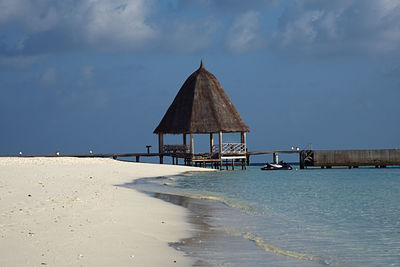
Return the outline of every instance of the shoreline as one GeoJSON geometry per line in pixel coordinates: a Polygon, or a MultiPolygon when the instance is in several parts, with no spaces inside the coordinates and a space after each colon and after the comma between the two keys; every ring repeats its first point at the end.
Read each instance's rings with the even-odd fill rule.
{"type": "Polygon", "coordinates": [[[177,195],[167,193],[153,192],[145,192],[154,198],[163,200],[168,203],[172,203],[178,206],[183,207],[189,211],[189,213],[186,217],[188,222],[193,226],[195,230],[193,234],[189,237],[182,238],[177,242],[171,242],[169,245],[177,250],[182,251],[194,260],[193,266],[199,267],[218,266],[238,266],[235,262],[231,262],[230,254],[224,254],[228,251],[220,248],[226,246],[226,242],[231,242],[238,244],[246,245],[247,241],[240,237],[231,235],[219,227],[215,225],[215,211],[228,208],[221,202],[195,198],[189,196],[177,195]],[[218,260],[216,257],[215,251],[219,255],[218,260]],[[213,250],[215,252],[210,253],[209,250],[213,250]]]}
{"type": "Polygon", "coordinates": [[[183,251],[190,257],[195,258],[195,263],[191,266],[245,266],[249,264],[252,266],[265,266],[266,262],[275,266],[324,266],[328,265],[341,266],[337,261],[326,258],[313,255],[285,249],[284,247],[270,243],[257,234],[252,227],[248,228],[246,223],[253,219],[257,219],[257,215],[249,213],[244,210],[239,206],[231,204],[218,197],[213,197],[188,193],[169,185],[167,181],[162,181],[156,182],[151,179],[169,179],[174,177],[160,177],[156,178],[144,179],[137,184],[131,184],[125,185],[129,188],[143,192],[155,198],[183,207],[188,210],[187,220],[195,227],[195,231],[192,236],[170,244],[178,250],[183,251]],[[236,222],[241,226],[239,227],[233,222],[236,222]]]}
{"type": "Polygon", "coordinates": [[[120,186],[140,178],[176,175],[192,171],[203,171],[205,169],[182,166],[124,162],[109,159],[47,158],[0,158],[0,266],[129,266],[133,264],[139,266],[187,266],[193,264],[193,259],[168,245],[191,236],[193,231],[192,226],[186,219],[188,211],[183,208],[149,196],[136,190],[120,186]]]}

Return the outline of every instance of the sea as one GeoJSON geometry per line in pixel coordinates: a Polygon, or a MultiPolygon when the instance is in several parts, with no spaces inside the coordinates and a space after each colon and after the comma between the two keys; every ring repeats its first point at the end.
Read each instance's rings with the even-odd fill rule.
{"type": "Polygon", "coordinates": [[[400,266],[400,168],[365,168],[350,169],[344,168],[322,169],[317,168],[301,170],[295,165],[293,170],[265,171],[260,170],[260,166],[251,166],[246,170],[186,173],[180,176],[150,178],[138,180],[128,186],[147,193],[155,197],[183,206],[189,210],[190,215],[188,219],[194,226],[193,236],[171,245],[196,260],[195,266],[400,266]]]}

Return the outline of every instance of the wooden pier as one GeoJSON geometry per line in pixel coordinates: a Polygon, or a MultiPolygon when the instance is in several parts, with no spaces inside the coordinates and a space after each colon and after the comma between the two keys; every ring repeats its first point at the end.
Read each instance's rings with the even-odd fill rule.
{"type": "Polygon", "coordinates": [[[357,168],[360,166],[374,166],[377,168],[384,168],[391,165],[400,165],[400,149],[377,149],[373,150],[303,150],[300,154],[300,168],[304,170],[307,166],[325,168],[331,168],[337,166],[352,168],[357,168]]]}
{"type": "Polygon", "coordinates": [[[220,153],[193,153],[193,154],[180,151],[168,151],[170,152],[158,153],[95,153],[73,154],[62,154],[58,152],[54,154],[30,154],[8,155],[0,155],[0,157],[18,157],[22,158],[45,157],[66,157],[89,158],[112,158],[116,160],[119,158],[135,158],[135,162],[140,162],[140,158],[147,158],[151,157],[160,159],[160,164],[163,164],[163,157],[171,157],[171,165],[179,165],[181,159],[181,164],[189,166],[208,167],[219,169],[231,167],[233,169],[240,164],[241,169],[246,169],[246,153],[242,154],[231,151],[220,156],[220,153]]]}
{"type": "Polygon", "coordinates": [[[250,162],[249,157],[252,155],[273,154],[273,163],[278,163],[278,154],[299,154],[299,161],[300,169],[304,169],[308,167],[314,167],[327,168],[338,167],[357,168],[360,166],[373,166],[377,168],[384,168],[387,166],[393,166],[400,165],[400,149],[372,149],[367,150],[274,150],[250,152],[247,153],[248,157],[248,162],[250,162]]]}
{"type": "MultiPolygon", "coordinates": [[[[186,150],[177,150],[167,145],[164,153],[107,153],[65,154],[58,153],[52,154],[40,154],[0,155],[0,157],[67,157],[90,158],[111,158],[115,159],[122,158],[134,157],[136,162],[140,162],[140,158],[156,157],[160,159],[167,157],[171,157],[171,165],[178,165],[180,164],[185,165],[203,167],[209,167],[218,169],[229,168],[235,169],[237,165],[242,169],[246,169],[246,165],[250,165],[250,156],[272,154],[272,162],[277,163],[279,154],[299,154],[299,159],[300,169],[304,169],[308,167],[316,167],[325,168],[340,167],[357,168],[360,166],[373,166],[377,168],[384,168],[387,166],[400,165],[400,149],[361,150],[284,150],[246,151],[244,146],[230,144],[223,146],[225,148],[220,155],[217,148],[213,153],[191,153],[186,150]]],[[[161,159],[160,163],[164,163],[161,159]]]]}

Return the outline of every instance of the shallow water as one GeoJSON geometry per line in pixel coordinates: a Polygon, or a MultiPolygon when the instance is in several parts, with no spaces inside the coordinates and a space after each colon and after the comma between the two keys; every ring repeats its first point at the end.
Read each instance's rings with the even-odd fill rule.
{"type": "Polygon", "coordinates": [[[204,239],[202,246],[185,245],[190,253],[201,259],[205,259],[212,265],[224,264],[230,266],[265,266],[266,262],[270,266],[400,266],[400,168],[376,169],[372,168],[346,169],[316,169],[285,171],[260,171],[258,167],[251,167],[246,171],[226,171],[211,173],[194,173],[189,175],[159,179],[152,179],[138,182],[133,186],[142,190],[189,196],[199,199],[211,200],[215,209],[208,209],[206,222],[219,238],[204,239]]]}

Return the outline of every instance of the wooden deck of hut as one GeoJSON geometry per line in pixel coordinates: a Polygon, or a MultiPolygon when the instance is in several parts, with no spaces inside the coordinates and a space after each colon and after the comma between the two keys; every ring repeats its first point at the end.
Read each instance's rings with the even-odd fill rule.
{"type": "Polygon", "coordinates": [[[174,165],[181,157],[186,165],[199,165],[220,168],[225,165],[227,169],[229,164],[234,170],[235,165],[240,165],[244,170],[246,167],[246,133],[249,132],[249,128],[244,122],[222,87],[214,75],[207,71],[201,61],[200,67],[188,77],[177,94],[173,102],[157,127],[153,132],[158,135],[160,159],[160,163],[163,163],[163,156],[172,156],[174,165]],[[202,153],[195,153],[194,134],[209,134],[210,140],[209,151],[202,153]],[[164,144],[164,134],[182,135],[182,144],[164,144]],[[223,143],[223,133],[240,133],[240,140],[236,143],[223,143]],[[218,136],[218,144],[216,145],[214,141],[214,135],[218,136]],[[189,143],[186,141],[189,135],[189,143]]]}

